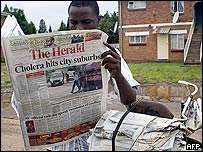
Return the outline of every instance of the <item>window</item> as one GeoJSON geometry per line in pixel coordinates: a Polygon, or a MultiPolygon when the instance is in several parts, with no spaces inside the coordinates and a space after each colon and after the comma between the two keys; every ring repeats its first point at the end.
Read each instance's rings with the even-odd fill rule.
{"type": "Polygon", "coordinates": [[[171,50],[184,50],[184,34],[171,34],[171,50]]]}
{"type": "Polygon", "coordinates": [[[129,43],[132,44],[145,44],[146,42],[146,35],[142,35],[140,36],[129,36],[129,43]]]}
{"type": "Polygon", "coordinates": [[[171,12],[173,13],[177,12],[184,13],[184,1],[172,1],[171,4],[171,12]]]}
{"type": "Polygon", "coordinates": [[[128,9],[139,9],[146,8],[146,1],[129,1],[128,4],[128,9]]]}
{"type": "Polygon", "coordinates": [[[125,36],[128,36],[129,38],[129,45],[146,45],[147,39],[147,35],[149,35],[149,31],[143,31],[141,32],[125,32],[125,36]]]}

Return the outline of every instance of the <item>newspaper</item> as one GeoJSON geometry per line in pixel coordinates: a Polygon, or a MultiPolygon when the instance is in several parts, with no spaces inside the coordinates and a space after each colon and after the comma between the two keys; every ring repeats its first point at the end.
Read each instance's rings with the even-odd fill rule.
{"type": "MultiPolygon", "coordinates": [[[[184,140],[184,136],[186,133],[186,128],[183,122],[179,119],[174,118],[174,119],[161,118],[159,117],[142,114],[130,112],[125,118],[122,123],[117,134],[115,142],[115,150],[118,151],[164,151],[168,151],[185,150],[186,146],[186,142],[184,140]]],[[[112,151],[112,141],[113,133],[121,117],[124,113],[123,111],[111,110],[105,113],[98,122],[94,129],[92,129],[92,135],[89,137],[88,142],[90,144],[89,149],[91,151],[112,151]]]]}
{"type": "Polygon", "coordinates": [[[7,37],[1,39],[2,46],[7,66],[13,86],[18,108],[20,124],[24,141],[25,149],[40,147],[44,147],[56,145],[71,140],[88,132],[90,128],[93,128],[102,115],[106,110],[106,102],[108,90],[108,76],[107,71],[101,64],[101,53],[106,50],[105,44],[104,46],[102,41],[106,41],[108,37],[105,33],[99,30],[75,30],[73,31],[65,31],[19,36],[7,37]]]}

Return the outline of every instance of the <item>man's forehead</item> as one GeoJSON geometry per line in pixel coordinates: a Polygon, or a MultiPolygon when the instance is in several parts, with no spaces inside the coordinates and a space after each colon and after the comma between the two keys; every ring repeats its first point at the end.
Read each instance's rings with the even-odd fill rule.
{"type": "Polygon", "coordinates": [[[84,15],[96,15],[96,14],[93,8],[88,6],[82,7],[71,6],[69,11],[69,15],[86,14],[84,15]]]}

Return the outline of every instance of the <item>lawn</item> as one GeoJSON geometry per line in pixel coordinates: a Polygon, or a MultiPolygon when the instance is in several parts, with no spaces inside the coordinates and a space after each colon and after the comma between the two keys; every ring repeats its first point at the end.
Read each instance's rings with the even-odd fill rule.
{"type": "MultiPolygon", "coordinates": [[[[7,68],[1,68],[1,87],[11,87],[12,85],[10,79],[10,77],[8,73],[7,68]]],[[[5,64],[2,65],[2,62],[1,65],[1,66],[5,66],[5,64]]]]}
{"type": "Polygon", "coordinates": [[[181,63],[144,63],[140,64],[128,64],[133,76],[136,80],[142,84],[145,83],[163,83],[161,82],[170,83],[177,83],[178,80],[193,81],[202,81],[202,66],[185,66],[181,63]]]}
{"type": "MultiPolygon", "coordinates": [[[[142,84],[147,83],[177,83],[178,80],[183,80],[191,82],[196,81],[202,81],[202,66],[185,66],[181,63],[143,63],[141,64],[128,64],[133,76],[136,80],[142,84]]],[[[2,68],[1,71],[1,87],[7,87],[11,86],[10,79],[8,72],[6,68],[2,68]]],[[[1,66],[5,65],[5,63],[1,63],[1,66]]]]}

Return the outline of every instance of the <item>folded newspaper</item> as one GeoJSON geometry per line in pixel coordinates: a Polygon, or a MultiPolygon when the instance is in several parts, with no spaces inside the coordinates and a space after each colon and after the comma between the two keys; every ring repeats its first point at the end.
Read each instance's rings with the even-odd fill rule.
{"type": "Polygon", "coordinates": [[[24,141],[25,149],[57,145],[77,137],[88,132],[90,128],[93,128],[102,115],[106,110],[106,102],[108,90],[108,76],[107,71],[101,64],[101,53],[105,51],[106,47],[102,42],[107,40],[108,36],[103,32],[99,30],[78,30],[73,31],[62,31],[58,32],[6,37],[1,38],[1,42],[7,66],[13,86],[17,102],[17,108],[19,115],[20,124],[24,141]]]}
{"type": "MultiPolygon", "coordinates": [[[[115,150],[118,151],[179,151],[186,150],[186,143],[183,139],[185,134],[186,134],[186,130],[185,126],[181,120],[176,118],[172,119],[163,118],[142,114],[130,112],[125,118],[122,123],[117,134],[115,142],[115,150]]],[[[124,113],[123,111],[111,110],[105,113],[98,122],[96,126],[92,131],[92,135],[88,138],[89,148],[90,151],[112,151],[112,139],[113,133],[121,117],[124,113]]]]}

